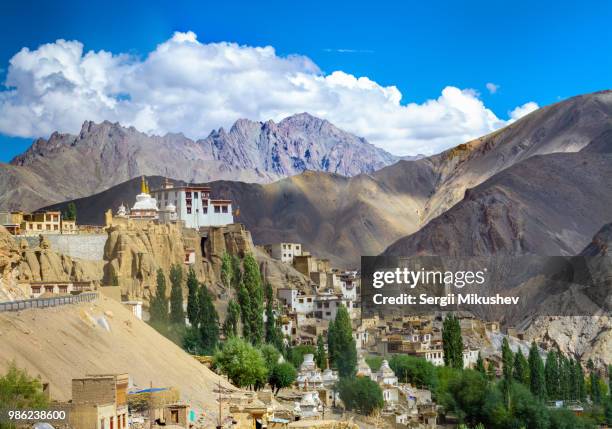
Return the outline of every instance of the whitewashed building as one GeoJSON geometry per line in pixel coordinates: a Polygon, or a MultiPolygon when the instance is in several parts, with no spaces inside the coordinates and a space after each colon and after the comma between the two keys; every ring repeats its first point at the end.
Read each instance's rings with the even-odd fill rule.
{"type": "Polygon", "coordinates": [[[299,243],[282,242],[280,243],[267,244],[263,246],[265,250],[272,258],[279,260],[284,263],[293,264],[293,260],[295,256],[302,256],[303,246],[299,243]]]}
{"type": "Polygon", "coordinates": [[[177,219],[184,222],[186,227],[198,229],[201,227],[214,226],[220,226],[234,223],[231,200],[217,199],[211,199],[211,188],[207,186],[185,185],[187,186],[173,186],[167,178],[162,188],[151,191],[151,196],[158,201],[161,207],[174,207],[177,219]]]}

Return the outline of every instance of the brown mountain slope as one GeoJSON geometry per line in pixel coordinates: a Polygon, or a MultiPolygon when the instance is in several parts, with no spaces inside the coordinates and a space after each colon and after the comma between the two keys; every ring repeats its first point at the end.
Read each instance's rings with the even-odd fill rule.
{"type": "Polygon", "coordinates": [[[516,122],[500,130],[449,150],[430,158],[438,177],[435,192],[428,201],[423,218],[423,224],[441,214],[463,198],[465,190],[476,186],[504,169],[535,155],[562,152],[577,152],[594,140],[609,133],[612,128],[612,91],[604,91],[595,93],[577,96],[539,109],[516,122]]]}
{"type": "Polygon", "coordinates": [[[612,218],[612,154],[592,152],[586,149],[580,153],[539,155],[528,159],[499,173],[475,188],[469,190],[458,204],[431,221],[417,232],[394,243],[386,250],[385,254],[406,256],[428,254],[456,256],[486,255],[495,253],[514,254],[561,255],[577,254],[587,245],[600,227],[612,218]]]}
{"type": "MultiPolygon", "coordinates": [[[[402,161],[398,164],[369,175],[359,175],[352,178],[318,172],[308,172],[265,185],[225,181],[212,182],[213,196],[232,199],[235,207],[241,210],[236,220],[245,224],[256,244],[287,240],[302,242],[312,252],[322,257],[328,257],[338,264],[357,266],[361,254],[378,254],[391,242],[399,237],[415,231],[419,221],[419,213],[433,187],[434,177],[428,161],[402,161]]],[[[114,211],[122,203],[133,205],[135,195],[139,192],[140,179],[134,179],[95,195],[75,200],[79,222],[85,224],[103,224],[105,211],[111,207],[114,211]]],[[[159,175],[148,179],[152,187],[160,185],[163,179],[159,175]]],[[[64,210],[68,201],[48,207],[64,210]]]]}
{"type": "Polygon", "coordinates": [[[396,161],[395,157],[359,138],[339,129],[327,121],[303,113],[286,118],[277,124],[272,121],[261,123],[242,119],[237,121],[228,132],[222,129],[212,132],[207,139],[193,141],[180,134],[168,134],[164,136],[149,136],[134,129],[106,122],[99,124],[85,121],[79,135],[53,133],[48,140],[39,139],[23,154],[12,160],[10,165],[0,165],[0,208],[31,210],[44,204],[90,195],[141,175],[163,175],[189,181],[204,181],[226,179],[265,183],[302,172],[307,169],[331,172],[351,176],[364,172],[370,172],[396,161]]]}
{"type": "MultiPolygon", "coordinates": [[[[468,188],[472,188],[537,155],[576,152],[592,141],[591,150],[605,143],[612,129],[612,92],[601,92],[572,98],[539,110],[497,132],[431,157],[409,161],[401,161],[370,174],[362,174],[349,178],[333,174],[308,172],[266,185],[252,185],[236,182],[213,182],[218,196],[234,199],[241,212],[239,220],[247,225],[256,243],[283,240],[294,240],[304,243],[311,251],[345,265],[358,265],[360,255],[377,254],[403,236],[413,233],[460,201],[468,188]]],[[[79,210],[81,223],[101,222],[103,209],[116,207],[123,201],[131,205],[138,186],[132,181],[130,194],[123,194],[116,188],[95,198],[104,196],[105,206],[88,199],[83,200],[79,210]],[[97,213],[90,215],[89,205],[96,207],[97,213]]],[[[595,231],[583,231],[580,236],[583,241],[595,231]]],[[[534,179],[538,184],[538,172],[534,171],[534,179]]],[[[604,223],[598,219],[593,229],[604,223]]],[[[531,170],[521,170],[523,174],[532,174],[531,170]]],[[[577,163],[574,168],[582,170],[583,166],[577,163]]],[[[541,180],[557,180],[552,176],[541,180]]]]}

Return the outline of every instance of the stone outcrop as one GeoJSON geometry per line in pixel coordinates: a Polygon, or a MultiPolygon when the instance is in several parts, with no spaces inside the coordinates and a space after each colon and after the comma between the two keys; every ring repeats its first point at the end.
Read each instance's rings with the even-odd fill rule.
{"type": "Polygon", "coordinates": [[[609,316],[591,317],[577,316],[575,317],[541,317],[533,321],[525,333],[525,337],[545,346],[550,350],[556,348],[568,356],[572,356],[579,359],[585,364],[591,358],[597,367],[605,368],[612,363],[612,321],[609,316]]]}
{"type": "Polygon", "coordinates": [[[24,239],[19,244],[20,248],[21,258],[18,268],[20,281],[65,281],[69,280],[80,281],[93,281],[95,285],[100,283],[102,276],[103,261],[93,261],[75,258],[62,254],[58,253],[52,249],[46,237],[41,236],[39,245],[31,248],[24,239]]]}
{"type": "Polygon", "coordinates": [[[18,243],[4,228],[0,226],[0,299],[10,300],[27,298],[26,292],[19,284],[31,281],[92,281],[95,287],[99,283],[102,277],[102,262],[85,260],[74,258],[55,252],[51,247],[46,237],[41,236],[37,246],[30,247],[26,241],[22,240],[18,243]]]}
{"type": "MultiPolygon", "coordinates": [[[[116,281],[121,288],[122,294],[132,297],[147,300],[155,293],[157,269],[161,268],[167,276],[172,265],[177,264],[183,267],[186,274],[188,268],[185,262],[185,256],[193,251],[194,257],[193,268],[199,281],[205,284],[214,291],[215,295],[225,301],[226,294],[220,280],[220,273],[223,254],[227,253],[242,258],[248,253],[253,254],[259,262],[265,277],[275,288],[289,285],[293,287],[304,288],[311,282],[292,268],[268,257],[264,252],[255,248],[249,231],[242,224],[232,224],[224,226],[203,228],[199,231],[182,227],[177,224],[165,224],[143,223],[130,221],[121,225],[114,225],[108,228],[108,238],[105,248],[104,284],[109,285],[116,281]]],[[[222,313],[224,305],[217,309],[222,313]]],[[[169,284],[166,291],[170,293],[169,284]]]]}

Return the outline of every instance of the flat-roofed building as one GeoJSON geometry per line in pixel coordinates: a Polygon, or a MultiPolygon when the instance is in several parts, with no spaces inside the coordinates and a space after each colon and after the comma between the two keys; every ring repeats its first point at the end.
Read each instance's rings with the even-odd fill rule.
{"type": "Polygon", "coordinates": [[[264,245],[265,251],[273,258],[279,260],[284,263],[293,264],[294,258],[296,256],[301,256],[303,249],[301,243],[281,242],[279,243],[268,244],[264,245]]]}
{"type": "Polygon", "coordinates": [[[86,377],[72,380],[72,409],[70,413],[70,423],[76,429],[128,429],[128,416],[127,393],[129,378],[127,374],[110,374],[108,375],[87,375],[86,377]]]}
{"type": "Polygon", "coordinates": [[[158,201],[161,207],[173,206],[176,211],[176,217],[178,221],[183,221],[186,227],[198,229],[201,227],[226,225],[234,223],[232,208],[232,201],[223,199],[211,199],[211,188],[207,186],[194,185],[176,186],[172,185],[170,181],[166,179],[165,183],[161,188],[151,191],[151,196],[158,201]]]}

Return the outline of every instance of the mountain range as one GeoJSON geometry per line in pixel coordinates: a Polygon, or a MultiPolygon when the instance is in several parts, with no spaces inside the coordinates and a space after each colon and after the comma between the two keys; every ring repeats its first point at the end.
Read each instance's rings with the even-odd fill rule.
{"type": "Polygon", "coordinates": [[[341,130],[327,121],[304,113],[291,116],[277,123],[270,121],[264,123],[240,119],[227,131],[221,128],[210,133],[207,138],[193,141],[181,134],[168,134],[162,137],[145,135],[132,127],[126,128],[116,123],[104,122],[98,124],[86,121],[78,135],[54,133],[47,139],[37,139],[24,154],[14,158],[9,164],[0,164],[0,209],[13,209],[30,210],[52,203],[90,195],[141,175],[161,175],[191,182],[201,182],[216,179],[238,180],[257,183],[267,183],[308,170],[321,171],[349,176],[371,172],[393,163],[399,159],[363,139],[341,130]]]}
{"type": "MultiPolygon", "coordinates": [[[[493,253],[568,255],[579,253],[602,226],[612,220],[612,167],[610,149],[612,142],[612,92],[607,91],[576,97],[545,107],[494,133],[460,145],[434,156],[411,160],[402,160],[374,171],[348,177],[330,172],[308,171],[266,184],[259,184],[234,181],[218,181],[211,184],[217,196],[232,199],[240,210],[239,220],[250,230],[256,243],[286,240],[302,242],[307,249],[340,265],[358,266],[360,255],[373,255],[384,252],[409,256],[415,254],[477,255],[493,253]]],[[[122,202],[131,204],[139,185],[135,179],[103,193],[76,201],[80,219],[85,223],[101,223],[103,210],[116,207],[122,202]]]]}

